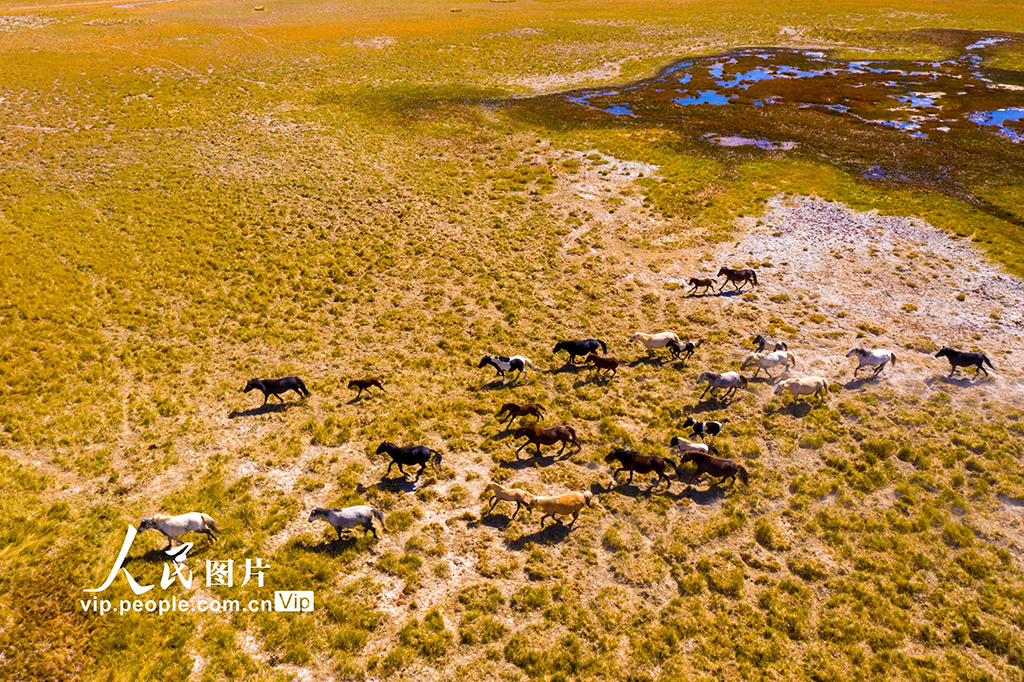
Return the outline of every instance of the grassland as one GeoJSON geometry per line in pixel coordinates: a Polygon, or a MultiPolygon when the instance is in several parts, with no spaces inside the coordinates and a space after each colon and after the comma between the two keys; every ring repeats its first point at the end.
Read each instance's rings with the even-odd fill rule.
{"type": "MultiPolygon", "coordinates": [[[[871,316],[852,316],[768,277],[771,294],[687,300],[674,282],[690,268],[712,269],[780,194],[817,196],[889,215],[914,215],[974,242],[1010,273],[1024,275],[1018,227],[953,198],[913,188],[878,187],[822,161],[695,151],[672,131],[542,126],[493,103],[501,98],[647,76],[676,57],[749,44],[826,45],[915,58],[941,50],[910,29],[1015,30],[1021,8],[1003,3],[764,3],[415,2],[388,9],[370,5],[167,3],[119,9],[104,3],[27,8],[23,2],[1,2],[0,163],[0,428],[0,677],[13,680],[282,679],[1021,679],[1024,675],[1022,546],[1024,427],[1017,348],[986,345],[1017,338],[1000,318],[985,333],[905,334],[871,316]],[[266,589],[200,588],[201,596],[262,598],[276,589],[313,590],[319,602],[313,614],[203,614],[96,616],[77,607],[83,589],[103,582],[128,524],[153,513],[208,512],[226,531],[220,543],[192,551],[197,576],[205,559],[265,558],[272,566],[266,589]],[[919,381],[872,384],[831,394],[827,405],[810,410],[782,402],[762,383],[729,406],[696,401],[695,372],[735,367],[746,339],[758,330],[778,335],[821,362],[862,341],[899,348],[919,381]],[[719,448],[751,469],[750,488],[614,486],[601,459],[611,445],[658,453],[691,412],[733,419],[719,448]],[[524,353],[544,371],[563,366],[549,351],[558,339],[598,335],[618,357],[641,358],[625,341],[633,331],[664,329],[707,341],[689,367],[640,361],[606,385],[584,371],[538,372],[516,390],[497,388],[475,363],[484,353],[524,353]],[[550,422],[574,424],[585,446],[566,460],[522,467],[492,414],[505,399],[543,402],[550,422]],[[535,492],[591,489],[598,499],[570,532],[558,526],[538,533],[537,516],[482,517],[486,481],[513,482],[535,492]],[[366,502],[385,510],[391,533],[332,544],[333,530],[305,523],[310,508],[366,502]],[[1002,377],[976,386],[928,381],[946,370],[925,355],[944,339],[989,350],[1002,377]],[[429,445],[446,453],[442,470],[408,483],[381,480],[386,463],[372,454],[383,439],[429,445]],[[240,389],[250,376],[302,375],[314,393],[306,402],[264,410],[240,389]],[[353,402],[345,382],[366,373],[385,376],[388,394],[353,402]],[[613,181],[615,160],[641,164],[645,176],[613,181]]],[[[148,585],[160,579],[163,540],[144,533],[135,543],[128,569],[148,585]]],[[[1001,175],[977,179],[976,195],[1019,215],[1021,183],[1001,175]]],[[[928,280],[950,266],[904,253],[905,266],[928,280]]],[[[992,56],[1002,68],[1021,68],[1019,46],[992,56]]],[[[131,594],[120,578],[104,595],[116,600],[131,594]]],[[[949,312],[927,331],[958,326],[949,312]]]]}

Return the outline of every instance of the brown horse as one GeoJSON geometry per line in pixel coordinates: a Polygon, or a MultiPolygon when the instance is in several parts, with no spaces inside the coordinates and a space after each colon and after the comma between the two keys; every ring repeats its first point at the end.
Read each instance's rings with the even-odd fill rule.
{"type": "Polygon", "coordinates": [[[713,291],[713,287],[718,282],[713,278],[694,278],[690,278],[688,283],[692,286],[692,290],[688,293],[691,295],[695,295],[698,288],[703,288],[705,293],[707,293],[709,289],[713,291]]]}
{"type": "Polygon", "coordinates": [[[565,425],[559,425],[543,428],[539,428],[533,425],[519,427],[513,434],[514,439],[526,436],[527,440],[515,451],[518,459],[519,453],[526,445],[531,443],[537,445],[537,457],[541,454],[540,445],[552,445],[561,440],[562,446],[558,453],[559,456],[564,452],[566,445],[570,442],[578,448],[582,447],[573,428],[565,425]]]}
{"type": "Polygon", "coordinates": [[[678,468],[672,460],[656,456],[644,456],[635,451],[620,448],[616,448],[605,458],[606,462],[618,461],[621,467],[613,473],[613,480],[621,471],[629,471],[630,475],[626,485],[631,484],[634,472],[644,474],[655,472],[659,477],[656,482],[664,479],[670,488],[671,480],[665,473],[665,466],[667,462],[678,472],[678,468]]]}
{"type": "Polygon", "coordinates": [[[610,376],[614,376],[618,368],[623,362],[613,356],[600,356],[594,353],[590,353],[586,358],[586,362],[593,364],[599,374],[604,371],[612,371],[610,376]]]}
{"type": "Polygon", "coordinates": [[[378,387],[381,391],[386,392],[383,386],[383,379],[378,377],[371,377],[369,378],[351,380],[348,385],[348,389],[358,388],[359,391],[355,399],[358,399],[365,388],[369,394],[369,389],[372,387],[378,387]]]}
{"type": "Polygon", "coordinates": [[[757,278],[755,271],[751,269],[733,269],[721,266],[718,276],[725,276],[726,280],[719,290],[719,294],[725,286],[731,282],[737,291],[741,290],[744,285],[749,282],[754,286],[758,285],[757,278]]]}
{"type": "MultiPolygon", "coordinates": [[[[505,403],[495,416],[499,417],[504,413],[508,413],[508,423],[510,424],[514,419],[528,415],[532,415],[539,420],[542,416],[543,408],[539,404],[533,403],[519,404],[511,403],[505,403]]],[[[503,417],[500,423],[506,423],[503,417]]]]}
{"type": "Polygon", "coordinates": [[[692,462],[698,467],[687,483],[691,484],[696,482],[703,473],[720,479],[719,483],[723,483],[726,478],[731,478],[734,484],[737,473],[745,485],[749,486],[748,473],[744,467],[729,459],[718,458],[699,452],[689,451],[684,453],[680,461],[680,465],[692,462]]]}

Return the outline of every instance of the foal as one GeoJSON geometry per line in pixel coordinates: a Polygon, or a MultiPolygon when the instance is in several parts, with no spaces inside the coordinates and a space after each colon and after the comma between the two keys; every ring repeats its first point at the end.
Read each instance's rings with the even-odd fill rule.
{"type": "MultiPolygon", "coordinates": [[[[538,421],[542,416],[543,409],[541,405],[534,403],[519,404],[510,402],[504,404],[495,416],[498,417],[505,413],[509,414],[507,423],[510,424],[514,419],[528,415],[533,415],[538,421]]],[[[506,423],[503,417],[500,422],[502,425],[506,423]]]]}
{"type": "Polygon", "coordinates": [[[585,361],[594,365],[598,374],[605,371],[611,371],[610,377],[615,375],[618,367],[622,364],[620,360],[611,356],[600,356],[590,352],[585,361]]]}
{"type": "Polygon", "coordinates": [[[378,387],[381,391],[386,392],[382,385],[383,379],[376,377],[355,380],[351,380],[348,385],[349,389],[355,388],[359,389],[356,399],[360,397],[364,389],[369,393],[369,389],[372,387],[378,387]]]}
{"type": "Polygon", "coordinates": [[[713,278],[697,278],[691,277],[688,283],[692,285],[692,289],[689,293],[689,295],[696,295],[698,288],[703,288],[705,294],[709,290],[713,291],[714,285],[718,282],[713,278]]]}

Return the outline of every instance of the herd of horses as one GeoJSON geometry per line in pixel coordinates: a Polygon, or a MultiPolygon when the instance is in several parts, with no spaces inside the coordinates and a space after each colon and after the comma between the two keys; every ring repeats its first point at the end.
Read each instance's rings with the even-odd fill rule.
{"type": "MultiPolygon", "coordinates": [[[[672,452],[680,454],[678,462],[666,457],[616,447],[603,460],[616,466],[611,475],[617,483],[619,474],[629,472],[628,486],[636,474],[654,474],[652,488],[662,482],[671,487],[671,472],[682,482],[686,476],[685,464],[694,466],[685,482],[691,486],[706,476],[717,479],[717,485],[738,479],[749,486],[749,472],[739,463],[719,456],[713,442],[730,420],[700,422],[688,417],[682,427],[692,429],[691,438],[700,437],[701,443],[674,436],[669,443],[672,452]]],[[[824,401],[831,385],[824,377],[781,378],[797,367],[797,360],[784,341],[771,339],[759,334],[753,340],[755,350],[742,361],[740,369],[756,368],[751,380],[764,371],[769,381],[776,382],[775,395],[789,393],[796,401],[809,395],[824,401]],[[782,367],[783,373],[775,376],[769,370],[782,367]]],[[[539,427],[545,409],[538,403],[505,403],[495,415],[503,426],[510,426],[517,418],[534,417],[534,424],[520,424],[511,434],[514,440],[525,439],[515,452],[517,460],[526,446],[535,445],[535,457],[541,457],[541,446],[561,445],[556,457],[560,457],[570,444],[578,450],[582,447],[575,430],[566,424],[539,427]]],[[[522,490],[491,483],[484,490],[491,493],[489,515],[501,500],[517,504],[512,521],[522,508],[542,510],[541,527],[546,519],[572,515],[571,528],[583,508],[590,505],[593,494],[589,491],[539,497],[522,490]]],[[[138,530],[156,530],[168,537],[168,549],[187,532],[200,532],[215,540],[214,532],[221,532],[212,518],[203,513],[191,512],[175,516],[155,516],[142,519],[138,530]]],[[[340,541],[343,531],[361,527],[377,537],[374,519],[387,531],[383,512],[362,504],[342,509],[314,508],[308,522],[325,521],[336,530],[340,541]]],[[[598,338],[557,341],[552,353],[567,352],[569,365],[574,365],[579,357],[610,379],[624,362],[608,354],[607,344],[598,338]]],[[[391,460],[383,476],[387,478],[396,464],[403,478],[408,475],[404,468],[418,466],[417,479],[430,465],[439,471],[443,454],[424,445],[399,446],[384,440],[375,453],[388,455],[391,460]]],[[[637,331],[628,341],[643,344],[649,356],[666,347],[673,357],[687,361],[702,344],[702,340],[682,342],[676,334],[668,331],[652,334],[637,331]]],[[[707,370],[698,375],[696,384],[707,384],[699,399],[710,393],[713,400],[724,401],[748,386],[750,380],[736,371],[716,372],[707,370]]],[[[293,391],[302,399],[312,395],[300,377],[287,376],[276,379],[250,379],[242,390],[263,392],[263,407],[273,395],[283,404],[282,394],[293,391]]],[[[478,364],[480,368],[491,366],[502,380],[513,371],[512,384],[536,366],[523,355],[485,355],[478,364]]],[[[974,367],[976,376],[994,367],[986,354],[943,347],[934,357],[950,361],[950,378],[961,368],[974,367]]],[[[896,366],[897,356],[888,349],[852,348],[845,357],[856,357],[855,379],[863,368],[872,368],[876,377],[888,366],[896,366]]],[[[736,292],[748,284],[759,285],[754,270],[723,268],[717,273],[726,280],[718,290],[719,294],[730,282],[736,292]]],[[[357,400],[374,388],[386,393],[381,376],[350,380],[349,389],[358,389],[357,400]]],[[[692,296],[702,289],[707,293],[718,282],[713,278],[690,278],[692,296]]]]}

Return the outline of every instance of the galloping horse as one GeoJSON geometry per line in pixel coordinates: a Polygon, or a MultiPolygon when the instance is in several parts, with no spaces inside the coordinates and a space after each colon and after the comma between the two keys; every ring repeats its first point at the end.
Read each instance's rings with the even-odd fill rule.
{"type": "Polygon", "coordinates": [[[883,370],[887,363],[896,364],[896,356],[892,351],[880,349],[867,350],[861,347],[857,347],[850,350],[846,357],[856,356],[858,360],[858,365],[855,371],[855,379],[860,369],[866,366],[875,366],[874,375],[878,375],[883,370]]]}
{"type": "Polygon", "coordinates": [[[758,353],[764,352],[767,348],[769,352],[773,351],[788,350],[788,347],[786,343],[782,341],[778,341],[767,338],[760,334],[758,334],[753,340],[758,353]]]}
{"type": "Polygon", "coordinates": [[[775,367],[780,365],[784,366],[787,374],[791,366],[795,367],[796,363],[796,359],[794,354],[785,350],[768,353],[754,353],[749,355],[741,365],[741,369],[745,369],[753,364],[757,367],[754,377],[763,369],[770,380],[775,378],[768,371],[769,368],[775,367]]]}
{"type": "Polygon", "coordinates": [[[630,339],[630,343],[639,341],[648,349],[648,355],[652,354],[654,349],[662,348],[668,345],[672,341],[679,342],[678,336],[674,333],[665,331],[655,334],[648,334],[641,332],[634,333],[630,339]]]}
{"type": "MultiPolygon", "coordinates": [[[[574,524],[578,517],[579,511],[585,506],[589,506],[593,495],[590,491],[582,492],[572,492],[557,496],[550,496],[534,497],[529,505],[529,509],[539,508],[544,514],[539,522],[543,529],[544,520],[549,517],[555,518],[556,515],[565,515],[572,514],[573,518],[570,527],[574,524]]],[[[555,519],[561,524],[561,520],[555,519]]]]}
{"type": "Polygon", "coordinates": [[[495,368],[498,376],[504,377],[506,371],[517,371],[518,373],[514,380],[518,380],[525,372],[527,366],[531,368],[536,369],[530,360],[526,357],[517,355],[509,357],[505,356],[494,356],[488,355],[483,357],[478,366],[482,368],[489,365],[495,368]]]}
{"type": "Polygon", "coordinates": [[[618,359],[614,357],[608,356],[603,357],[599,356],[594,353],[590,353],[586,358],[586,362],[591,363],[595,366],[598,374],[604,371],[612,371],[610,376],[614,376],[618,368],[622,362],[618,359]]]}
{"type": "Polygon", "coordinates": [[[682,362],[684,362],[690,358],[696,349],[702,345],[703,339],[694,342],[689,340],[685,344],[675,341],[670,340],[667,345],[674,358],[679,358],[680,354],[685,352],[686,356],[682,358],[682,362]]]}
{"type": "Polygon", "coordinates": [[[694,483],[705,473],[720,479],[718,483],[723,483],[726,478],[731,478],[734,484],[737,473],[744,484],[749,486],[749,478],[747,470],[742,466],[733,461],[728,459],[712,457],[698,452],[691,452],[684,453],[680,461],[680,465],[692,462],[698,467],[689,480],[690,484],[694,483]]]}
{"type": "Polygon", "coordinates": [[[365,388],[369,394],[369,389],[372,387],[378,387],[381,391],[386,392],[383,386],[383,379],[378,377],[371,377],[369,378],[351,380],[348,385],[348,389],[358,388],[357,399],[358,399],[365,388]]]}
{"type": "Polygon", "coordinates": [[[737,291],[741,290],[744,285],[749,282],[754,286],[758,285],[757,278],[755,271],[751,269],[733,269],[721,266],[718,276],[725,276],[726,280],[718,291],[721,292],[727,284],[732,283],[737,291]]]}
{"type": "Polygon", "coordinates": [[[265,380],[255,379],[250,379],[242,390],[243,392],[247,393],[254,389],[259,390],[264,394],[264,404],[265,406],[270,395],[277,397],[282,404],[284,402],[280,395],[292,389],[299,394],[301,398],[311,395],[304,383],[299,377],[293,376],[287,376],[282,378],[265,380]]]}
{"type": "Polygon", "coordinates": [[[511,518],[514,520],[519,511],[522,506],[526,506],[529,511],[533,496],[529,493],[520,489],[512,488],[505,488],[496,483],[490,483],[484,490],[493,494],[490,507],[486,513],[490,514],[499,501],[507,501],[516,503],[516,509],[511,518]]]}
{"type": "Polygon", "coordinates": [[[537,445],[537,457],[541,454],[540,445],[552,445],[560,441],[562,446],[558,453],[559,457],[563,453],[569,441],[578,448],[582,447],[573,428],[565,425],[557,425],[544,428],[529,425],[518,428],[513,434],[514,438],[526,437],[527,439],[516,451],[517,460],[521,450],[530,443],[537,445]]]}
{"type": "Polygon", "coordinates": [[[408,474],[404,473],[403,465],[419,465],[420,469],[417,473],[417,477],[422,474],[428,463],[432,463],[435,470],[439,470],[442,457],[441,453],[422,445],[399,447],[385,440],[377,449],[376,454],[387,453],[392,459],[385,473],[385,478],[389,475],[393,465],[397,463],[404,478],[408,474]]]}
{"type": "Polygon", "coordinates": [[[373,525],[373,517],[377,517],[383,529],[388,531],[382,511],[363,505],[359,505],[340,509],[315,508],[311,513],[308,520],[312,523],[319,518],[327,522],[336,530],[340,541],[342,529],[350,530],[360,526],[371,531],[375,538],[379,537],[373,525]]]}
{"type": "Polygon", "coordinates": [[[585,356],[590,353],[595,353],[600,345],[603,353],[607,354],[607,346],[603,340],[592,338],[577,340],[558,341],[555,346],[552,352],[556,353],[563,350],[570,354],[569,363],[574,365],[576,356],[585,356]]]}
{"type": "Polygon", "coordinates": [[[949,376],[952,376],[960,366],[973,366],[977,367],[976,376],[983,371],[988,377],[988,372],[984,369],[983,364],[987,364],[990,368],[994,369],[991,362],[983,353],[977,352],[966,352],[946,347],[943,347],[934,357],[947,357],[952,366],[949,376]]]}
{"type": "Polygon", "coordinates": [[[723,424],[730,423],[730,419],[723,419],[721,422],[717,421],[711,421],[703,422],[694,420],[692,417],[688,417],[683,424],[684,428],[692,428],[692,435],[701,437],[703,443],[706,435],[710,436],[712,440],[721,432],[723,424]]]}
{"type": "Polygon", "coordinates": [[[669,444],[672,449],[677,452],[697,451],[706,454],[718,454],[718,450],[712,445],[687,441],[677,436],[673,436],[669,444]]]}
{"type": "Polygon", "coordinates": [[[748,382],[746,378],[735,372],[718,373],[710,371],[704,371],[698,375],[697,384],[707,382],[708,386],[701,395],[699,399],[703,399],[710,389],[712,398],[716,398],[714,389],[722,388],[727,389],[725,393],[722,397],[727,397],[733,394],[740,388],[746,388],[748,382]]]}
{"type": "Polygon", "coordinates": [[[176,516],[158,515],[141,519],[139,527],[139,532],[152,529],[164,534],[168,539],[168,545],[167,549],[171,549],[175,540],[181,544],[185,544],[180,536],[190,532],[205,533],[211,542],[218,540],[212,532],[222,532],[211,517],[204,513],[198,512],[190,512],[176,516]]]}
{"type": "Polygon", "coordinates": [[[718,282],[713,278],[697,278],[691,277],[688,283],[692,286],[692,290],[688,293],[691,295],[695,295],[698,288],[703,288],[706,294],[709,289],[713,291],[713,287],[718,282]]]}
{"type": "Polygon", "coordinates": [[[656,456],[645,456],[635,451],[616,447],[605,459],[606,462],[618,461],[621,467],[612,474],[614,480],[620,472],[629,471],[630,475],[626,485],[631,484],[634,473],[648,474],[653,472],[658,475],[658,481],[664,479],[670,488],[671,480],[665,473],[665,467],[666,463],[670,465],[678,472],[678,468],[672,460],[656,456]]]}
{"type": "Polygon", "coordinates": [[[777,395],[785,391],[789,392],[795,399],[799,399],[799,397],[809,395],[815,395],[823,400],[828,393],[829,387],[828,381],[820,377],[813,376],[797,379],[788,379],[781,382],[776,388],[774,392],[777,395]]]}
{"type": "MultiPolygon", "coordinates": [[[[504,413],[508,413],[508,425],[516,418],[528,415],[532,415],[539,420],[542,416],[543,409],[541,405],[534,403],[519,404],[510,402],[504,404],[495,416],[499,417],[504,413]]],[[[503,417],[500,423],[505,424],[505,420],[503,417]]]]}

